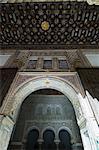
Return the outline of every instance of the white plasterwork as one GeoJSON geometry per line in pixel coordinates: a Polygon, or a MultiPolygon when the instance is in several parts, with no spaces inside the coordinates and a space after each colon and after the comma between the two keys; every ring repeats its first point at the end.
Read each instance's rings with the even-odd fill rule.
{"type": "Polygon", "coordinates": [[[0,115],[0,150],[7,150],[8,145],[12,131],[14,123],[11,119],[7,116],[0,115]]]}
{"type": "Polygon", "coordinates": [[[84,114],[86,121],[86,126],[87,130],[91,145],[92,149],[93,150],[98,150],[98,146],[99,146],[97,143],[99,136],[99,128],[95,117],[92,109],[87,96],[86,95],[84,99],[79,93],[80,102],[84,113],[84,114]]]}
{"type": "Polygon", "coordinates": [[[95,116],[98,123],[99,125],[99,102],[95,97],[94,99],[88,91],[86,91],[86,94],[88,98],[90,104],[92,108],[92,110],[95,116]]]}

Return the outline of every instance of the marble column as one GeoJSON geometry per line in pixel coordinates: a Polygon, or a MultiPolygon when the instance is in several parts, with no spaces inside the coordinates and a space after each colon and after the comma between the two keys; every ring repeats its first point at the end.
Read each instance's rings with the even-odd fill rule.
{"type": "Polygon", "coordinates": [[[41,139],[38,140],[39,146],[39,150],[42,150],[42,143],[45,142],[41,139]]]}
{"type": "Polygon", "coordinates": [[[10,139],[14,124],[15,123],[11,120],[12,119],[7,116],[1,115],[0,116],[0,150],[7,150],[7,149],[10,139]]]}
{"type": "Polygon", "coordinates": [[[56,143],[56,149],[59,150],[59,143],[56,143]]]}
{"type": "Polygon", "coordinates": [[[59,146],[60,140],[54,140],[54,141],[56,145],[56,150],[59,150],[59,146]]]}
{"type": "Polygon", "coordinates": [[[96,121],[96,119],[93,112],[91,107],[87,96],[83,98],[81,95],[79,95],[80,103],[81,104],[85,119],[86,119],[86,127],[82,129],[80,126],[81,137],[82,136],[83,143],[85,143],[84,148],[84,150],[88,150],[88,149],[92,150],[96,150],[98,149],[98,145],[97,143],[99,135],[99,129],[98,125],[96,121]],[[86,142],[87,140],[87,144],[86,142]],[[89,148],[88,146],[89,144],[89,148]]]}

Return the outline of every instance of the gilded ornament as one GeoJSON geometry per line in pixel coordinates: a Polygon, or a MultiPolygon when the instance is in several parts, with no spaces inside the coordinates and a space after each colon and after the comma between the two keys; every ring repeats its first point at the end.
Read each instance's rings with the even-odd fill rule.
{"type": "Polygon", "coordinates": [[[49,22],[45,21],[41,23],[41,26],[44,31],[47,31],[49,28],[49,22]]]}

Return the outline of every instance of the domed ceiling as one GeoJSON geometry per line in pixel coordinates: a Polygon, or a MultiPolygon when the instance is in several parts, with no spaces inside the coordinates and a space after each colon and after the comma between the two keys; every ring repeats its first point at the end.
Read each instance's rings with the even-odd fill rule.
{"type": "Polygon", "coordinates": [[[93,5],[89,5],[85,2],[44,2],[38,3],[34,2],[36,3],[18,3],[10,4],[12,3],[6,4],[0,4],[0,11],[1,16],[0,21],[1,26],[0,31],[1,37],[0,41],[1,45],[1,49],[60,49],[81,48],[99,48],[99,6],[93,5]]]}

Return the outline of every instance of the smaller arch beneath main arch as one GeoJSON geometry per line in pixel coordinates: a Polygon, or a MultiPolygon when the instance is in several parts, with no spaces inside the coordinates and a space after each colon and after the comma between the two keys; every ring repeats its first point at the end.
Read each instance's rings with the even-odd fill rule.
{"type": "Polygon", "coordinates": [[[31,132],[33,130],[37,130],[39,134],[40,137],[40,129],[36,126],[32,126],[30,127],[25,131],[27,132],[23,132],[26,134],[24,135],[23,136],[23,140],[27,138],[29,132],[31,132]]]}
{"type": "Polygon", "coordinates": [[[26,140],[24,145],[25,149],[29,150],[32,149],[30,150],[37,148],[35,147],[39,148],[38,140],[39,138],[39,131],[36,129],[31,129],[28,133],[27,138],[26,136],[26,140]]]}
{"type": "Polygon", "coordinates": [[[63,148],[70,150],[72,150],[71,137],[70,133],[66,130],[65,129],[61,129],[59,132],[59,141],[60,139],[59,145],[59,149],[65,149],[63,148]]]}
{"type": "Polygon", "coordinates": [[[52,131],[54,134],[56,139],[56,132],[55,128],[51,127],[52,126],[48,126],[44,128],[41,132],[41,139],[43,139],[44,132],[48,130],[52,131]]]}
{"type": "Polygon", "coordinates": [[[59,136],[59,132],[62,130],[66,130],[70,135],[72,139],[72,132],[68,127],[64,126],[63,126],[59,128],[57,132],[57,138],[59,136]]]}

